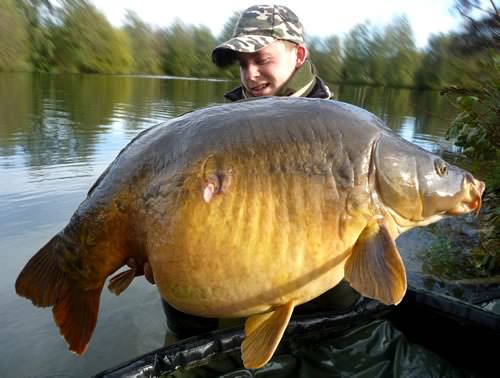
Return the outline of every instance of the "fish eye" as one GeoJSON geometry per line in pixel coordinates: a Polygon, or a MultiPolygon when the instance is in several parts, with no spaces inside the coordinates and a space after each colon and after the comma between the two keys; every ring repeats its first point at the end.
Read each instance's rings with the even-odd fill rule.
{"type": "Polygon", "coordinates": [[[439,176],[443,176],[447,174],[448,170],[448,168],[447,163],[442,160],[438,159],[436,160],[435,160],[434,164],[436,172],[439,176]]]}

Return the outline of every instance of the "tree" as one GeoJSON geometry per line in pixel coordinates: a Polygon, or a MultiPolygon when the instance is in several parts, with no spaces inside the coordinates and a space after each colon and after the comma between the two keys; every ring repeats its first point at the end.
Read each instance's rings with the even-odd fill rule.
{"type": "Polygon", "coordinates": [[[180,76],[192,76],[192,68],[195,61],[195,49],[193,39],[193,27],[187,26],[178,20],[167,29],[164,35],[165,48],[164,53],[165,54],[162,58],[162,63],[164,72],[169,75],[180,76]]]}
{"type": "Polygon", "coordinates": [[[217,43],[219,44],[224,42],[228,40],[232,37],[234,31],[237,23],[240,17],[241,13],[240,11],[235,11],[225,23],[222,31],[218,37],[217,39],[217,43]]]}
{"type": "Polygon", "coordinates": [[[28,40],[26,30],[26,26],[18,10],[15,6],[13,0],[0,0],[0,71],[4,71],[21,70],[27,68],[29,57],[28,40]]]}
{"type": "Polygon", "coordinates": [[[54,8],[49,0],[19,0],[17,3],[24,16],[26,23],[27,33],[29,37],[30,60],[31,68],[37,71],[50,71],[53,63],[55,48],[52,38],[52,19],[54,8]]]}
{"type": "Polygon", "coordinates": [[[478,0],[457,0],[457,8],[464,19],[464,27],[462,32],[453,36],[451,42],[451,51],[470,65],[466,66],[473,81],[473,88],[465,88],[455,87],[443,89],[443,93],[457,96],[456,103],[460,112],[453,122],[451,127],[448,131],[448,135],[455,139],[456,144],[464,148],[464,152],[473,157],[485,158],[497,156],[500,150],[500,92],[500,55],[498,51],[499,44],[500,20],[499,14],[495,4],[491,1],[491,8],[481,8],[478,0]],[[474,17],[472,10],[480,10],[479,16],[474,17]]]}
{"type": "Polygon", "coordinates": [[[195,63],[194,61],[193,70],[197,75],[199,77],[212,77],[216,75],[217,71],[217,67],[213,63],[211,57],[211,51],[216,45],[216,40],[209,28],[202,26],[194,29],[193,32],[195,63]]]}
{"type": "Polygon", "coordinates": [[[344,56],[342,72],[342,80],[349,83],[371,83],[369,68],[367,64],[371,53],[370,49],[372,40],[369,28],[370,23],[358,24],[351,29],[344,40],[344,49],[343,54],[344,56]]]}
{"type": "Polygon", "coordinates": [[[482,6],[483,1],[477,0],[456,0],[455,10],[463,17],[463,29],[462,33],[456,34],[453,43],[454,49],[464,54],[471,53],[480,53],[490,49],[500,50],[500,15],[494,1],[490,0],[490,7],[482,6]]]}
{"type": "Polygon", "coordinates": [[[416,62],[417,56],[415,44],[412,30],[408,20],[404,15],[395,19],[394,22],[385,27],[382,43],[384,53],[385,65],[384,83],[389,86],[412,86],[414,83],[414,77],[417,66],[416,62]]]}
{"type": "Polygon", "coordinates": [[[160,53],[156,45],[155,36],[153,31],[147,24],[143,22],[135,12],[128,10],[127,9],[125,17],[125,24],[124,29],[128,36],[130,43],[131,53],[133,61],[132,71],[138,73],[145,73],[156,74],[161,72],[161,64],[160,53]]]}
{"type": "Polygon", "coordinates": [[[478,0],[457,0],[456,7],[464,19],[464,27],[461,33],[455,34],[451,42],[451,51],[468,63],[467,72],[473,83],[473,88],[455,87],[444,88],[442,92],[455,97],[459,112],[448,131],[447,136],[454,139],[455,144],[463,148],[463,152],[470,157],[489,160],[492,162],[492,169],[488,171],[484,178],[486,182],[486,192],[482,199],[487,209],[487,215],[480,218],[481,225],[480,232],[481,243],[473,252],[475,267],[488,274],[498,274],[500,267],[500,167],[497,163],[497,159],[500,154],[500,58],[499,50],[500,22],[499,14],[494,2],[490,0],[490,8],[481,8],[478,0]]]}
{"type": "MultiPolygon", "coordinates": [[[[235,11],[225,23],[222,31],[218,37],[216,44],[220,44],[230,39],[232,36],[241,13],[240,11],[235,11]]],[[[218,69],[216,66],[214,75],[219,76],[223,76],[228,78],[233,79],[239,78],[239,69],[237,65],[231,65],[222,69],[218,69]]]]}
{"type": "Polygon", "coordinates": [[[317,37],[312,38],[308,41],[308,45],[311,59],[318,71],[319,75],[327,81],[332,83],[341,81],[342,69],[342,63],[340,39],[336,36],[330,36],[323,40],[317,37]]]}
{"type": "Polygon", "coordinates": [[[372,37],[370,41],[369,46],[370,53],[366,63],[368,66],[368,74],[371,80],[372,84],[379,86],[387,84],[386,81],[386,69],[388,62],[386,58],[385,44],[384,37],[383,33],[377,29],[372,29],[372,37]]]}
{"type": "Polygon", "coordinates": [[[61,20],[62,24],[59,28],[56,40],[57,67],[63,71],[91,73],[124,73],[129,72],[132,62],[127,35],[114,29],[103,14],[96,9],[92,4],[85,0],[63,0],[63,4],[61,20]]]}
{"type": "Polygon", "coordinates": [[[211,61],[211,51],[216,44],[215,38],[207,27],[197,27],[190,25],[186,25],[179,21],[177,21],[164,32],[162,37],[165,46],[163,50],[162,63],[164,70],[168,75],[198,77],[209,77],[217,75],[216,68],[211,61]]]}
{"type": "Polygon", "coordinates": [[[443,34],[437,34],[430,37],[428,42],[428,46],[421,58],[421,63],[415,74],[415,83],[418,88],[440,88],[445,83],[447,78],[449,78],[446,72],[449,68],[449,48],[448,48],[450,37],[443,34]]]}

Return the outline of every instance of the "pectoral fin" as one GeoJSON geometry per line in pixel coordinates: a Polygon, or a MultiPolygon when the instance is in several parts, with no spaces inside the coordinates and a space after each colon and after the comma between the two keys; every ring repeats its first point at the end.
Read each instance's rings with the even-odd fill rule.
{"type": "Polygon", "coordinates": [[[376,299],[385,304],[398,304],[402,299],[406,291],[407,286],[405,268],[394,240],[389,234],[385,226],[374,223],[366,227],[363,231],[352,249],[352,253],[345,266],[345,278],[349,281],[350,285],[363,295],[369,297],[376,299]]]}
{"type": "Polygon", "coordinates": [[[279,307],[271,313],[255,315],[247,319],[245,326],[246,337],[241,346],[243,363],[246,368],[256,369],[263,366],[270,360],[278,345],[282,337],[290,319],[294,306],[294,300],[284,305],[279,307]]]}

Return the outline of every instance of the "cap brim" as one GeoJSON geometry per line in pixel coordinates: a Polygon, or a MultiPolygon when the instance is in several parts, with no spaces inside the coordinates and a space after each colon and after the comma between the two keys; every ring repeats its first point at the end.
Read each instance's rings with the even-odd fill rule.
{"type": "Polygon", "coordinates": [[[224,67],[233,63],[236,58],[236,52],[245,52],[250,53],[258,51],[263,48],[268,46],[276,40],[274,37],[258,35],[243,35],[231,39],[226,42],[215,47],[212,53],[212,59],[215,64],[220,67],[224,67]]]}

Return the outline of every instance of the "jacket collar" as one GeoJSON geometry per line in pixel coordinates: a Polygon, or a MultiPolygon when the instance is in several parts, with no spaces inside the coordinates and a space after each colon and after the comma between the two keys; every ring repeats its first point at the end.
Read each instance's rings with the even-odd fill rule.
{"type": "MultiPolygon", "coordinates": [[[[318,98],[328,99],[333,98],[333,94],[328,87],[323,81],[323,80],[316,75],[314,78],[314,83],[309,91],[306,91],[307,93],[302,94],[303,97],[318,98]]],[[[239,86],[228,92],[224,94],[224,97],[229,100],[234,102],[246,98],[243,87],[239,86]]]]}

